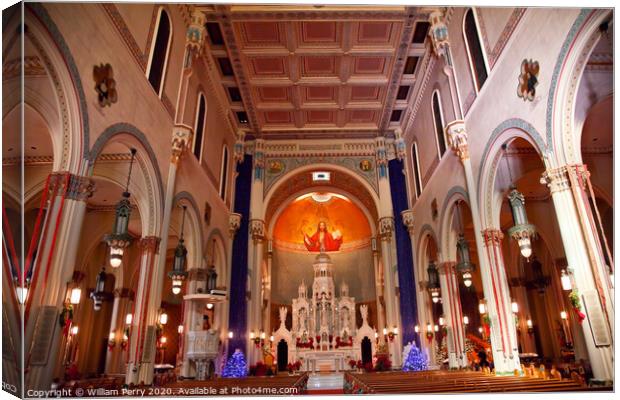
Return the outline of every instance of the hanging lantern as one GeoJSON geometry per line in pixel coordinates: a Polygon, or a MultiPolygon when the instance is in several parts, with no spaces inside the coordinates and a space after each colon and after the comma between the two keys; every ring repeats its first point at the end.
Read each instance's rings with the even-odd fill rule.
{"type": "Polygon", "coordinates": [[[475,266],[470,260],[470,251],[469,246],[467,241],[462,233],[460,233],[457,240],[457,249],[458,257],[460,261],[456,266],[456,270],[461,274],[463,278],[463,282],[466,287],[470,287],[472,284],[472,276],[471,272],[475,271],[475,266]]]}
{"type": "Polygon", "coordinates": [[[110,248],[109,259],[109,263],[112,268],[117,268],[121,266],[125,247],[128,247],[132,239],[128,232],[128,228],[131,212],[131,208],[129,186],[134,159],[135,159],[136,149],[132,147],[131,152],[131,158],[128,175],[126,187],[121,199],[116,205],[115,220],[112,233],[105,235],[104,240],[110,248]]]}
{"type": "Polygon", "coordinates": [[[184,245],[184,223],[186,210],[187,206],[183,205],[183,212],[181,230],[180,238],[174,254],[173,269],[167,274],[172,281],[172,293],[176,295],[181,292],[182,284],[187,276],[187,273],[185,268],[186,262],[187,250],[184,245]]]}
{"type": "Polygon", "coordinates": [[[93,301],[93,306],[95,311],[99,311],[101,309],[101,305],[105,296],[105,286],[106,276],[105,269],[103,266],[102,269],[98,275],[97,275],[95,287],[94,291],[89,295],[93,301]]]}
{"type": "Polygon", "coordinates": [[[529,258],[532,253],[531,239],[536,235],[536,233],[534,225],[528,223],[525,207],[525,199],[522,193],[517,190],[516,186],[511,185],[511,190],[508,195],[509,202],[513,216],[514,226],[508,230],[509,235],[518,243],[522,257],[529,258]]]}
{"type": "Polygon", "coordinates": [[[433,303],[439,303],[440,290],[439,275],[436,267],[434,261],[431,261],[427,269],[428,277],[428,289],[431,295],[433,303]]]}

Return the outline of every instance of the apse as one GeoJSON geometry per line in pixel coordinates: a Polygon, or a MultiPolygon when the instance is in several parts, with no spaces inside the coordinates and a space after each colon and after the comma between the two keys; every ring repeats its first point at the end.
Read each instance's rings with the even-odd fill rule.
{"type": "Polygon", "coordinates": [[[327,191],[316,191],[302,194],[295,197],[285,206],[276,218],[273,230],[272,289],[272,304],[290,305],[292,299],[297,296],[299,284],[303,281],[310,285],[313,279],[312,264],[319,250],[309,250],[313,235],[317,233],[320,223],[324,223],[328,234],[336,240],[330,242],[334,247],[324,249],[330,256],[334,264],[334,279],[337,290],[344,281],[349,285],[351,295],[359,303],[375,301],[375,280],[371,240],[372,234],[367,215],[353,199],[345,195],[327,191]]]}

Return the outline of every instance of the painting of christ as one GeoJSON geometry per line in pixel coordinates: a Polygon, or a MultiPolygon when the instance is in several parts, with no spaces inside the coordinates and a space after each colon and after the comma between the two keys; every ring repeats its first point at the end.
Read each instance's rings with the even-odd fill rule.
{"type": "Polygon", "coordinates": [[[319,251],[323,252],[326,251],[337,251],[339,250],[343,240],[342,235],[339,230],[330,233],[325,222],[321,221],[318,225],[316,232],[311,236],[309,236],[303,232],[304,238],[304,243],[308,251],[314,252],[319,251]]]}

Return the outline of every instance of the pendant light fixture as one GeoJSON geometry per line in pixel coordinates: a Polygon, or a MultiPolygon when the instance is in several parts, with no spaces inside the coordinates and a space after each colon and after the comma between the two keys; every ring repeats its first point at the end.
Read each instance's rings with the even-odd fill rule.
{"type": "Polygon", "coordinates": [[[96,282],[94,291],[89,295],[93,301],[93,307],[95,311],[100,311],[102,303],[105,297],[105,284],[106,278],[105,267],[103,267],[99,273],[96,278],[96,282]]]}
{"type": "Polygon", "coordinates": [[[211,293],[211,291],[216,289],[217,281],[217,277],[218,275],[216,271],[215,264],[215,246],[216,242],[213,238],[212,244],[211,255],[211,259],[209,263],[209,266],[207,270],[207,278],[206,287],[207,293],[211,293]]]}
{"type": "Polygon", "coordinates": [[[183,205],[183,207],[181,230],[179,241],[174,253],[173,269],[167,274],[172,281],[172,294],[177,295],[181,292],[182,284],[187,276],[186,267],[185,269],[186,264],[187,250],[184,245],[184,225],[186,210],[187,206],[183,205]]]}
{"type": "Polygon", "coordinates": [[[462,275],[464,285],[469,288],[472,284],[472,273],[475,269],[475,265],[471,262],[469,245],[464,236],[461,212],[460,207],[460,200],[455,204],[456,210],[456,215],[458,227],[457,250],[459,262],[456,264],[456,271],[462,275]]]}
{"type": "Polygon", "coordinates": [[[114,227],[112,233],[105,235],[104,240],[108,245],[110,249],[109,258],[109,263],[112,268],[118,268],[122,263],[122,259],[124,250],[131,242],[131,237],[128,232],[128,226],[131,213],[131,204],[129,200],[130,195],[129,191],[129,187],[134,159],[137,152],[135,148],[130,148],[131,157],[126,186],[121,199],[116,206],[114,227]]]}
{"type": "Polygon", "coordinates": [[[428,285],[427,287],[431,295],[431,300],[432,298],[433,303],[438,303],[440,299],[440,290],[439,275],[434,261],[430,261],[427,269],[428,277],[428,285]]]}
{"type": "Polygon", "coordinates": [[[509,175],[510,183],[508,198],[509,203],[512,213],[514,226],[508,229],[508,233],[513,239],[517,241],[522,256],[528,260],[532,253],[531,241],[536,235],[535,225],[529,224],[525,208],[525,200],[524,196],[517,188],[512,179],[510,167],[506,154],[507,152],[507,145],[503,143],[502,147],[506,161],[506,164],[509,175]]]}

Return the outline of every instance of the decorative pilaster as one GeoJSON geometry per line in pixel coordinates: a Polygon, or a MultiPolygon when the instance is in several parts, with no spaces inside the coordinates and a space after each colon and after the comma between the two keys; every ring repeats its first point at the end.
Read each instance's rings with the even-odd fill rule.
{"type": "Polygon", "coordinates": [[[385,137],[380,136],[375,139],[376,151],[376,163],[378,170],[380,179],[387,179],[388,176],[387,171],[387,162],[388,164],[387,151],[385,145],[385,137]]]}
{"type": "Polygon", "coordinates": [[[446,135],[448,140],[448,144],[452,150],[459,158],[463,162],[469,159],[468,139],[468,135],[465,126],[464,121],[460,120],[456,120],[446,125],[445,130],[446,135]]]}
{"type": "Polygon", "coordinates": [[[404,160],[406,157],[406,145],[403,137],[402,136],[402,129],[397,127],[394,131],[395,137],[394,146],[396,157],[399,160],[404,160]]]}
{"type": "Polygon", "coordinates": [[[261,139],[256,139],[255,143],[254,152],[254,180],[262,180],[263,179],[265,163],[264,158],[264,151],[263,149],[264,145],[264,141],[261,139]]]}
{"type": "Polygon", "coordinates": [[[241,130],[237,131],[237,135],[234,147],[234,159],[236,163],[239,163],[243,161],[245,153],[245,132],[241,130]]]}

